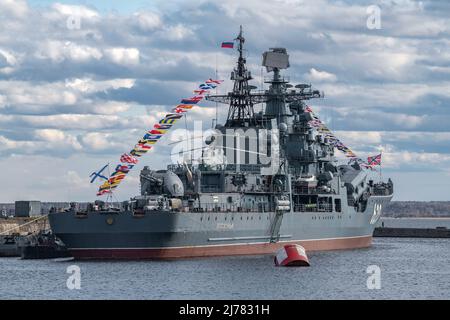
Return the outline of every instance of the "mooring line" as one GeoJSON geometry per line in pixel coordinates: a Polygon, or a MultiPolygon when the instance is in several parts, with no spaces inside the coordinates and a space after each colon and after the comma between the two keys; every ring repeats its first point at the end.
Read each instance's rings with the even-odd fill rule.
{"type": "Polygon", "coordinates": [[[3,235],[10,232],[11,231],[15,230],[32,223],[36,221],[44,218],[48,216],[48,214],[42,216],[32,220],[28,222],[17,226],[13,228],[7,230],[0,233],[0,235],[3,235]]]}

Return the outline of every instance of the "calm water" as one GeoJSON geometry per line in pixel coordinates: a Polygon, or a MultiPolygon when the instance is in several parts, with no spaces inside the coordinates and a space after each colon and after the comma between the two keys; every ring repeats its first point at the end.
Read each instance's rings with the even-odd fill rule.
{"type": "Polygon", "coordinates": [[[420,299],[450,299],[450,239],[421,239],[375,238],[373,247],[368,249],[310,253],[309,257],[312,264],[311,268],[285,268],[275,267],[271,256],[205,258],[173,261],[120,262],[84,262],[44,260],[19,260],[15,258],[0,258],[0,299],[199,299],[373,299],[420,299]],[[69,290],[66,286],[66,267],[76,263],[81,269],[81,290],[69,290]],[[381,269],[381,290],[368,290],[366,284],[367,279],[366,268],[370,265],[378,265],[381,269]]]}

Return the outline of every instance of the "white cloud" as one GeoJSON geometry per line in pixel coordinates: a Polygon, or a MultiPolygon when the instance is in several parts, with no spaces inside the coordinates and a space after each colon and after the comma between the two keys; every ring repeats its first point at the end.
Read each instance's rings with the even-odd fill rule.
{"type": "Polygon", "coordinates": [[[382,142],[382,138],[383,132],[365,131],[336,131],[336,135],[345,142],[348,146],[357,146],[361,144],[378,144],[382,142]]]}
{"type": "Polygon", "coordinates": [[[34,146],[33,142],[31,141],[16,141],[8,139],[5,137],[0,135],[0,151],[4,151],[7,150],[21,148],[19,149],[33,148],[34,146]]]}
{"type": "Polygon", "coordinates": [[[0,152],[7,152],[7,154],[12,154],[16,153],[21,154],[32,154],[39,153],[56,154],[69,151],[80,151],[82,148],[76,137],[58,130],[46,129],[41,130],[36,130],[33,132],[34,136],[29,140],[12,140],[0,135],[0,152]]]}
{"type": "Polygon", "coordinates": [[[2,13],[7,14],[11,14],[16,17],[23,17],[27,14],[29,9],[26,1],[24,0],[2,0],[0,3],[0,16],[2,13]]]}
{"type": "Polygon", "coordinates": [[[409,107],[420,99],[428,95],[435,95],[450,98],[450,81],[443,80],[433,84],[427,83],[372,83],[350,84],[337,82],[335,83],[325,83],[320,85],[320,89],[325,91],[326,96],[331,97],[337,100],[343,101],[355,111],[361,108],[372,108],[374,105],[381,106],[409,107]]]}
{"type": "Polygon", "coordinates": [[[108,89],[131,88],[134,86],[136,79],[115,79],[100,81],[95,80],[91,78],[82,78],[84,79],[77,78],[74,79],[66,79],[65,84],[66,87],[71,88],[84,93],[91,93],[95,92],[104,91],[108,89]]]}
{"type": "Polygon", "coordinates": [[[17,59],[14,55],[13,53],[7,51],[0,48],[0,55],[1,55],[6,59],[7,63],[11,65],[15,65],[17,63],[17,59]]]}
{"type": "Polygon", "coordinates": [[[394,122],[398,125],[402,125],[404,128],[408,128],[413,129],[415,128],[424,122],[424,118],[423,116],[419,116],[403,114],[396,114],[393,118],[394,122]]]}
{"type": "Polygon", "coordinates": [[[184,25],[180,24],[173,26],[166,28],[168,29],[164,32],[164,36],[168,39],[172,41],[179,41],[189,37],[193,37],[194,33],[190,28],[184,25]]]}
{"type": "Polygon", "coordinates": [[[70,183],[71,187],[74,188],[85,189],[87,182],[88,184],[89,179],[86,177],[81,177],[78,172],[71,170],[70,170],[63,176],[62,180],[66,181],[66,182],[70,183]]]}
{"type": "Polygon", "coordinates": [[[336,75],[325,71],[320,71],[314,68],[311,68],[306,76],[308,80],[320,82],[325,81],[333,82],[337,80],[337,79],[336,75]]]}
{"type": "Polygon", "coordinates": [[[81,17],[86,18],[92,18],[97,17],[99,16],[98,12],[92,9],[79,5],[70,5],[58,3],[56,3],[51,6],[57,11],[57,12],[64,15],[81,17]]]}
{"type": "Polygon", "coordinates": [[[113,48],[107,49],[105,50],[105,54],[109,59],[115,63],[123,65],[135,65],[139,64],[140,58],[140,53],[138,49],[136,48],[125,48],[115,47],[117,48],[113,48]]]}
{"type": "Polygon", "coordinates": [[[385,165],[390,168],[399,168],[404,167],[408,165],[419,165],[423,168],[428,168],[431,166],[440,164],[445,163],[450,164],[450,154],[434,153],[416,152],[404,151],[400,151],[396,152],[388,153],[384,154],[385,165]]]}
{"type": "Polygon", "coordinates": [[[75,150],[81,150],[81,145],[78,141],[77,138],[60,130],[54,129],[40,129],[34,131],[35,138],[46,142],[51,144],[55,147],[59,147],[63,146],[65,147],[69,146],[75,150]]]}
{"type": "Polygon", "coordinates": [[[43,83],[41,84],[31,83],[24,81],[11,81],[0,81],[0,91],[4,96],[4,104],[19,104],[17,105],[29,104],[38,105],[36,104],[47,105],[72,105],[76,103],[78,99],[77,95],[73,91],[65,89],[62,83],[43,83]]]}
{"type": "Polygon", "coordinates": [[[49,142],[60,142],[65,140],[66,139],[66,135],[63,131],[54,129],[43,129],[39,130],[35,130],[35,137],[49,142]]]}
{"type": "Polygon", "coordinates": [[[96,114],[109,115],[117,115],[125,112],[129,110],[130,110],[131,107],[129,103],[113,101],[106,101],[102,102],[92,103],[92,111],[96,113],[96,114]]]}
{"type": "Polygon", "coordinates": [[[137,12],[133,14],[134,19],[138,20],[137,21],[138,26],[144,31],[152,31],[156,29],[159,29],[162,25],[162,21],[159,15],[153,12],[137,12]]]}
{"type": "Polygon", "coordinates": [[[59,63],[65,60],[72,60],[76,62],[85,62],[91,60],[100,60],[103,56],[102,52],[98,49],[94,47],[85,45],[81,45],[68,41],[59,41],[51,40],[42,44],[35,55],[37,58],[44,59],[50,59],[55,62],[59,63]]]}
{"type": "Polygon", "coordinates": [[[40,128],[59,129],[63,128],[66,130],[93,130],[112,129],[119,130],[123,128],[145,128],[147,124],[145,120],[140,117],[125,118],[118,115],[103,115],[81,114],[60,114],[56,115],[43,116],[25,115],[0,115],[0,124],[3,126],[7,125],[11,126],[14,124],[34,128],[40,128]]]}
{"type": "Polygon", "coordinates": [[[0,63],[3,59],[6,63],[7,64],[3,66],[0,64],[0,74],[5,74],[7,75],[13,73],[15,70],[15,66],[17,65],[18,61],[14,54],[6,50],[4,50],[0,48],[0,63]]]}
{"type": "MultiPolygon", "coordinates": [[[[118,136],[111,133],[95,132],[89,132],[81,137],[81,141],[82,145],[92,151],[117,150],[117,153],[123,152],[128,149],[132,149],[132,145],[125,140],[123,136],[121,140],[118,136]]],[[[135,137],[136,141],[139,138],[135,137]]]]}

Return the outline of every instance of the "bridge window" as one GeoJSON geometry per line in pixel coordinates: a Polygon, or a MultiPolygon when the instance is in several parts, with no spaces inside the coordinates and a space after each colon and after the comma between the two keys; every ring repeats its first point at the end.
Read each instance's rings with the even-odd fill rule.
{"type": "Polygon", "coordinates": [[[334,199],[335,205],[335,211],[337,212],[341,212],[341,199],[334,199]]]}

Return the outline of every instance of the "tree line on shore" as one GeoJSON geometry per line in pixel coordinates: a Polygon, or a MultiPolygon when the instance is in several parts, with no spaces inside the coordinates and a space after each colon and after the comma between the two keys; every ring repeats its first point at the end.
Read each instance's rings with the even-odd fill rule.
{"type": "Polygon", "coordinates": [[[393,201],[383,209],[383,216],[394,217],[450,217],[450,201],[393,201]]]}

